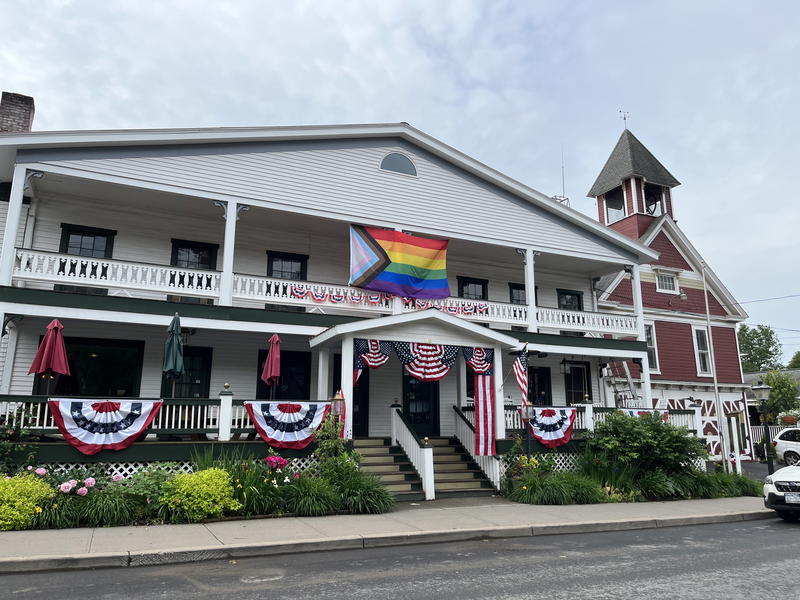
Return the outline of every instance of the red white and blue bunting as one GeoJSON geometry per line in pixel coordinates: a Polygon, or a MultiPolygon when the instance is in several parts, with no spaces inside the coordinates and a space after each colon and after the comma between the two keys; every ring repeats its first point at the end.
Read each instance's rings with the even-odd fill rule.
{"type": "Polygon", "coordinates": [[[665,422],[667,422],[669,417],[669,412],[665,410],[654,409],[654,410],[649,409],[631,408],[621,408],[620,411],[627,416],[632,417],[641,417],[653,413],[660,414],[665,422]]]}
{"type": "Polygon", "coordinates": [[[447,345],[420,343],[394,342],[393,345],[399,359],[404,366],[406,371],[413,377],[420,381],[437,381],[445,376],[455,363],[460,347],[447,345]]]}
{"type": "Polygon", "coordinates": [[[313,440],[314,433],[330,412],[330,404],[318,402],[287,403],[283,402],[257,400],[244,402],[245,408],[260,437],[268,444],[275,448],[303,449],[308,446],[313,440]]]}
{"type": "Polygon", "coordinates": [[[137,400],[115,401],[81,400],[54,398],[47,401],[55,423],[65,439],[80,452],[86,455],[93,455],[103,450],[122,450],[132,445],[151,423],[158,413],[162,405],[162,400],[137,400]]]}
{"type": "Polygon", "coordinates": [[[570,441],[577,412],[574,407],[556,408],[534,408],[534,415],[529,422],[530,432],[544,447],[553,448],[565,445],[570,441]]]}

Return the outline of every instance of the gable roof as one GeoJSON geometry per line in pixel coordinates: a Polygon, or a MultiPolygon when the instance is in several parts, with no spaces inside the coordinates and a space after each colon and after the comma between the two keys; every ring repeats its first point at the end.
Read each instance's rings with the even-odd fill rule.
{"type": "Polygon", "coordinates": [[[622,234],[602,225],[581,212],[563,205],[545,194],[507,176],[406,123],[397,123],[340,125],[173,129],[80,131],[32,132],[21,134],[0,134],[0,180],[9,180],[17,150],[35,149],[202,144],[273,141],[293,141],[396,137],[411,143],[488,182],[636,256],[641,263],[657,259],[657,252],[622,234]]]}
{"type": "Polygon", "coordinates": [[[588,194],[588,197],[597,197],[621,185],[623,180],[635,175],[644,178],[647,182],[671,188],[681,184],[627,128],[623,132],[588,194]]]}
{"type": "MultiPolygon", "coordinates": [[[[704,265],[708,290],[717,298],[730,315],[740,320],[746,319],[748,315],[735,298],[704,260],[700,254],[674,221],[668,214],[664,214],[652,223],[639,240],[644,244],[649,245],[663,232],[675,246],[681,256],[686,258],[693,271],[702,274],[704,265]]],[[[601,302],[608,299],[620,283],[624,275],[624,270],[614,275],[609,275],[602,277],[598,283],[598,289],[605,290],[600,298],[601,302]]]]}
{"type": "Polygon", "coordinates": [[[399,325],[407,326],[413,323],[423,322],[428,325],[435,323],[451,329],[460,331],[467,336],[481,341],[491,345],[498,344],[507,348],[515,348],[521,346],[519,340],[502,332],[444,313],[436,309],[430,309],[423,311],[412,312],[370,319],[338,325],[330,328],[309,340],[309,344],[312,348],[322,344],[329,343],[347,334],[362,335],[366,333],[380,336],[380,329],[395,328],[399,325]]]}

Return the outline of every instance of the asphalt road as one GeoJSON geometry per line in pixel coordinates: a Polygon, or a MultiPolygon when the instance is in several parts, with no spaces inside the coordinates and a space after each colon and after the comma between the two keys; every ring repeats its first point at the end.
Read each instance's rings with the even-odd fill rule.
{"type": "Polygon", "coordinates": [[[772,519],[740,523],[579,535],[567,535],[410,546],[370,550],[331,552],[153,567],[0,576],[0,598],[109,600],[126,599],[276,599],[285,600],[322,598],[353,600],[395,598],[447,600],[540,598],[551,600],[646,598],[650,600],[683,598],[726,599],[797,598],[800,581],[800,560],[797,549],[800,527],[772,519]]]}

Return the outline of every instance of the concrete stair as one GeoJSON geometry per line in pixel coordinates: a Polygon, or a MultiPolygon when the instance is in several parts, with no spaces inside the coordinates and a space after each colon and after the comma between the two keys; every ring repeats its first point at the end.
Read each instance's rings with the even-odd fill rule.
{"type": "Polygon", "coordinates": [[[391,446],[389,438],[362,438],[353,440],[354,449],[361,457],[361,470],[376,475],[398,501],[417,501],[424,500],[424,494],[421,481],[416,471],[401,448],[397,446],[391,446]]]}
{"type": "Polygon", "coordinates": [[[458,442],[456,438],[439,437],[428,439],[433,448],[434,462],[434,481],[436,498],[490,496],[495,494],[495,490],[490,482],[483,474],[466,451],[458,442]]]}

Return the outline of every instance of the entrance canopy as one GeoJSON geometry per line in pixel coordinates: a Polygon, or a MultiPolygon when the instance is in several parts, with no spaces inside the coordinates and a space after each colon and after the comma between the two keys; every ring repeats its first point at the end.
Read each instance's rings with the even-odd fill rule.
{"type": "Polygon", "coordinates": [[[424,311],[407,313],[337,325],[310,339],[309,343],[311,347],[335,347],[345,338],[355,337],[391,341],[440,344],[460,346],[485,346],[494,347],[498,346],[502,349],[520,349],[522,345],[516,338],[434,309],[424,311]]]}

